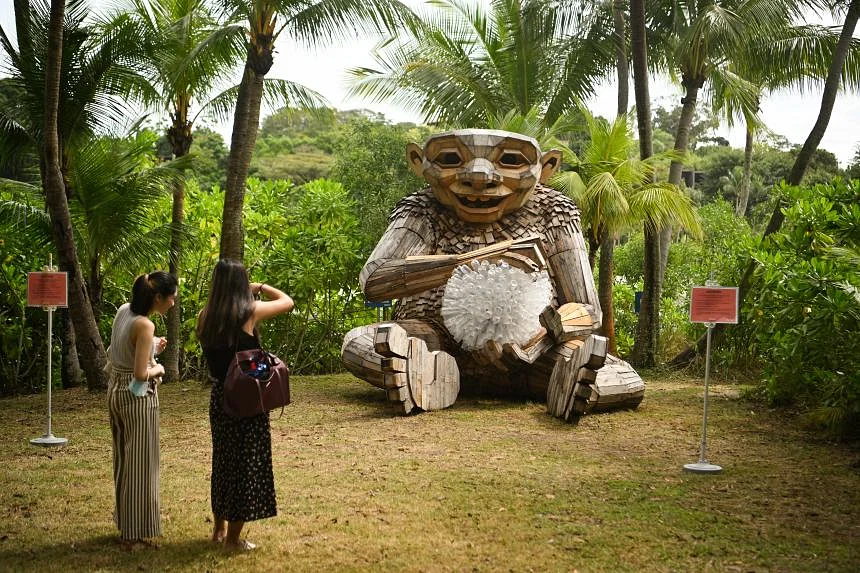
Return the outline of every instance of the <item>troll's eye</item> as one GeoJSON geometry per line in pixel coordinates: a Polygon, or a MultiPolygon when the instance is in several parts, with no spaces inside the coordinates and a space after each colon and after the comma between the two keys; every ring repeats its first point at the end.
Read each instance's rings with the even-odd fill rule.
{"type": "Polygon", "coordinates": [[[529,160],[519,151],[505,151],[498,160],[499,165],[506,168],[519,168],[530,164],[529,160]]]}
{"type": "Polygon", "coordinates": [[[442,150],[434,157],[433,162],[442,167],[448,168],[457,167],[461,165],[463,161],[458,151],[454,150],[442,150]]]}

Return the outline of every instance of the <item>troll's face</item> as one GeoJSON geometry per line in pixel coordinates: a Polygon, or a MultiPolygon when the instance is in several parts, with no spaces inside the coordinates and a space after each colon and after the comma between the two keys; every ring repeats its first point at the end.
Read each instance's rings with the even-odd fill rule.
{"type": "Polygon", "coordinates": [[[555,172],[561,161],[561,153],[555,149],[542,154],[537,142],[532,138],[504,131],[469,129],[442,133],[428,139],[423,149],[412,143],[407,147],[407,158],[414,172],[428,181],[436,197],[442,204],[455,211],[460,219],[474,223],[491,223],[518,209],[528,201],[537,183],[543,183],[555,172]]]}

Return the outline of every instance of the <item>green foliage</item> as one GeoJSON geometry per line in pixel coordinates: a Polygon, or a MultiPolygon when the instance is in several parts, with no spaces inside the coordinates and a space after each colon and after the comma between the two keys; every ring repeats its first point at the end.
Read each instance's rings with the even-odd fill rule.
{"type": "MultiPolygon", "coordinates": [[[[358,283],[358,274],[364,260],[360,249],[363,233],[355,213],[355,207],[342,185],[334,181],[318,180],[299,187],[287,181],[263,181],[252,178],[248,180],[244,214],[246,263],[252,280],[269,283],[289,293],[296,302],[293,313],[262,324],[264,343],[272,350],[289,359],[294,373],[330,372],[340,370],[340,347],[344,333],[355,325],[371,322],[372,316],[364,307],[358,283]]],[[[188,188],[188,224],[195,228],[193,243],[187,249],[183,267],[188,270],[180,283],[180,295],[184,300],[183,334],[186,338],[186,367],[191,375],[205,379],[199,346],[193,334],[197,314],[207,299],[211,271],[218,256],[220,224],[224,196],[219,187],[208,193],[193,185],[188,188]]]]}
{"type": "MultiPolygon", "coordinates": [[[[699,141],[708,141],[708,133],[719,128],[719,121],[715,114],[708,109],[697,107],[691,125],[688,146],[689,150],[695,150],[699,141]]],[[[678,105],[669,110],[659,105],[653,109],[653,121],[654,131],[660,130],[673,136],[677,133],[682,107],[678,105]]]]}
{"type": "MultiPolygon", "coordinates": [[[[731,286],[739,284],[743,269],[755,240],[755,234],[745,220],[734,216],[732,206],[724,200],[719,199],[698,209],[704,238],[700,241],[684,238],[672,244],[662,291],[661,312],[660,352],[662,356],[669,358],[703,333],[703,326],[691,324],[688,317],[690,287],[704,284],[713,271],[713,278],[723,285],[731,286]]],[[[614,252],[616,276],[616,288],[620,280],[641,290],[643,277],[643,233],[639,231],[629,236],[625,242],[617,247],[614,252]]],[[[628,327],[623,325],[619,326],[620,309],[616,308],[616,331],[625,332],[628,327]]],[[[632,337],[634,323],[629,331],[632,337]]]]}
{"type": "Polygon", "coordinates": [[[300,184],[329,175],[334,158],[329,154],[322,152],[311,147],[305,147],[304,150],[290,151],[275,151],[270,154],[266,151],[254,154],[249,170],[250,174],[260,179],[271,180],[290,180],[300,184]]]}
{"type": "MultiPolygon", "coordinates": [[[[704,172],[705,178],[695,186],[702,202],[706,203],[720,197],[732,203],[736,203],[742,177],[743,163],[743,150],[719,146],[700,147],[696,154],[696,170],[704,172]]],[[[789,145],[785,150],[767,143],[754,145],[750,174],[750,191],[748,209],[754,222],[762,223],[765,215],[771,211],[765,208],[772,187],[787,179],[792,167],[799,148],[789,145]]],[[[827,150],[819,149],[814,154],[804,178],[804,184],[809,185],[829,182],[841,175],[835,155],[827,150]]]]}
{"type": "Polygon", "coordinates": [[[392,125],[357,118],[348,125],[336,148],[335,160],[332,170],[332,178],[343,184],[355,205],[358,219],[363,230],[362,249],[366,256],[387,227],[388,216],[397,200],[408,194],[425,186],[425,182],[411,171],[406,160],[406,146],[411,142],[421,143],[430,134],[429,129],[403,125],[392,125]]]}
{"type": "MultiPolygon", "coordinates": [[[[11,394],[36,392],[44,387],[46,367],[47,327],[47,313],[40,308],[27,308],[27,272],[41,270],[40,260],[47,264],[48,254],[47,248],[24,247],[27,242],[24,236],[6,232],[10,227],[0,224],[0,255],[0,397],[11,394]]],[[[0,192],[0,197],[7,194],[0,192]]]]}
{"type": "Polygon", "coordinates": [[[855,153],[851,163],[848,167],[846,171],[846,176],[850,179],[860,179],[860,146],[858,146],[855,151],[855,153]]]}
{"type": "Polygon", "coordinates": [[[305,110],[293,108],[283,108],[264,118],[258,139],[273,139],[294,137],[301,135],[311,138],[316,138],[332,132],[335,128],[339,113],[335,110],[330,109],[310,110],[305,110]]]}
{"type": "Polygon", "coordinates": [[[300,188],[294,202],[285,210],[286,232],[281,240],[273,246],[266,271],[296,300],[296,309],[289,315],[274,322],[272,328],[278,335],[281,351],[294,360],[293,369],[298,372],[328,372],[340,370],[340,347],[344,333],[354,325],[354,314],[364,312],[363,301],[356,279],[364,260],[360,254],[361,230],[348,194],[340,183],[327,180],[316,180],[300,188]]]}
{"type": "Polygon", "coordinates": [[[798,404],[810,410],[812,421],[835,433],[843,433],[857,428],[860,421],[860,290],[860,275],[857,264],[860,241],[860,182],[855,181],[850,184],[842,182],[811,187],[781,188],[786,201],[785,220],[781,230],[770,237],[754,254],[760,266],[756,274],[757,281],[745,310],[745,316],[753,328],[758,349],[765,360],[765,394],[772,402],[780,404],[798,404]]]}
{"type": "MultiPolygon", "coordinates": [[[[830,183],[833,179],[841,176],[842,172],[839,168],[837,157],[832,152],[822,149],[817,149],[814,153],[804,175],[802,184],[805,186],[811,186],[830,183]]],[[[792,150],[792,162],[801,149],[799,145],[792,150]]]]}
{"type": "MultiPolygon", "coordinates": [[[[332,177],[337,157],[344,149],[344,137],[349,138],[353,136],[350,125],[354,122],[385,126],[390,129],[399,129],[387,125],[382,114],[361,110],[340,111],[326,108],[310,110],[301,110],[293,108],[283,108],[265,119],[256,146],[249,173],[260,179],[287,179],[299,184],[322,178],[332,177]]],[[[373,141],[362,141],[361,144],[373,144],[373,141]]],[[[401,150],[401,163],[405,151],[401,150]]],[[[403,125],[402,130],[406,131],[408,127],[403,125]]],[[[386,129],[380,127],[380,134],[386,129]]]]}
{"type": "Polygon", "coordinates": [[[631,282],[626,277],[616,275],[612,290],[615,327],[616,345],[619,356],[624,357],[629,355],[633,347],[636,324],[638,316],[635,310],[635,292],[642,290],[642,282],[631,282]]]}
{"type": "Polygon", "coordinates": [[[222,186],[226,179],[226,174],[229,152],[220,134],[208,128],[196,128],[193,133],[194,142],[191,153],[194,159],[194,173],[200,188],[207,191],[216,186],[222,186]]]}

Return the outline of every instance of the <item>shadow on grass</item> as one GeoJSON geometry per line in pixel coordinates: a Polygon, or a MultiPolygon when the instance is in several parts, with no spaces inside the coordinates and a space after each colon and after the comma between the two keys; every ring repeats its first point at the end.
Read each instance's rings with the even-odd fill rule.
{"type": "Polygon", "coordinates": [[[8,546],[15,542],[7,539],[0,547],[0,562],[4,571],[38,571],[57,570],[80,571],[118,568],[123,569],[156,570],[210,562],[214,559],[220,561],[235,555],[214,544],[209,539],[199,539],[179,542],[171,541],[162,542],[158,547],[129,550],[122,548],[117,535],[97,535],[81,541],[51,543],[48,539],[45,544],[14,548],[8,546]]]}

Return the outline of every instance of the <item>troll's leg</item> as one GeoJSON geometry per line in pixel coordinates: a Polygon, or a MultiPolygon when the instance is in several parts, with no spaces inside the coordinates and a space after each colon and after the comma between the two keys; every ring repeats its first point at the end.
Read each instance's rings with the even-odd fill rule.
{"type": "Polygon", "coordinates": [[[401,323],[380,323],[356,328],[346,334],[342,348],[342,358],[347,369],[358,377],[386,390],[388,397],[398,412],[406,414],[416,409],[428,411],[446,408],[455,402],[460,387],[459,370],[453,356],[441,350],[432,351],[428,348],[439,348],[439,336],[425,323],[417,321],[405,321],[401,323]],[[409,334],[420,334],[420,338],[409,334]]]}

